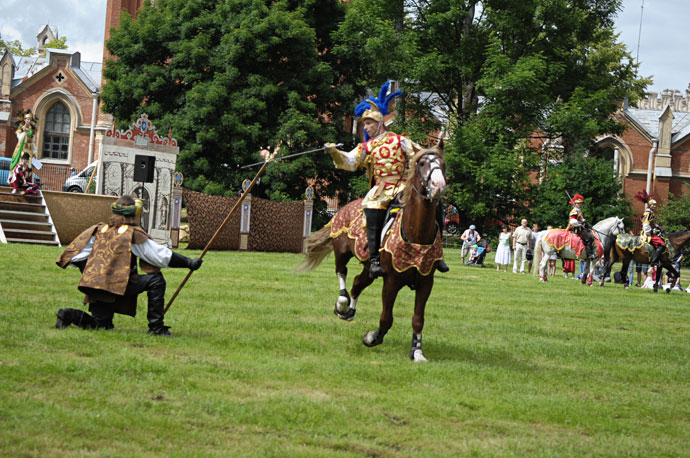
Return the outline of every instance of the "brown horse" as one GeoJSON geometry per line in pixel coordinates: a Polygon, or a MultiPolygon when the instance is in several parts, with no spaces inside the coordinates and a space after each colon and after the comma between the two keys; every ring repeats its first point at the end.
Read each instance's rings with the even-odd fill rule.
{"type": "MultiPolygon", "coordinates": [[[[380,260],[386,273],[383,277],[382,299],[383,305],[378,330],[365,333],[363,340],[364,345],[371,347],[381,344],[385,335],[393,324],[393,307],[398,293],[405,285],[416,291],[414,312],[412,320],[413,336],[410,357],[414,362],[425,362],[421,342],[425,307],[433,286],[436,263],[443,257],[440,245],[440,230],[435,221],[437,203],[446,186],[445,177],[445,167],[442,147],[419,151],[410,162],[411,176],[400,200],[405,206],[398,214],[391,230],[385,235],[380,260]],[[400,258],[413,256],[410,250],[420,250],[426,254],[424,264],[403,266],[400,262],[400,258]],[[397,238],[396,231],[401,235],[397,238]]],[[[333,312],[343,320],[352,320],[355,314],[357,301],[362,291],[373,282],[369,275],[369,261],[362,256],[356,245],[358,241],[346,230],[335,234],[331,233],[333,221],[340,215],[336,214],[329,224],[307,239],[307,250],[301,271],[312,271],[332,251],[334,251],[336,272],[340,285],[340,292],[333,312]],[[346,289],[347,263],[355,255],[363,264],[363,271],[356,276],[349,295],[346,289]]],[[[361,204],[352,202],[338,212],[345,212],[347,207],[358,205],[357,211],[349,211],[353,218],[362,218],[360,210],[361,204]]],[[[347,216],[349,223],[345,225],[351,229],[358,223],[347,216]]]]}
{"type": "MultiPolygon", "coordinates": [[[[629,265],[631,261],[641,264],[649,264],[650,260],[649,256],[650,252],[649,247],[645,248],[645,244],[635,248],[631,251],[621,246],[620,240],[629,235],[625,234],[620,234],[617,238],[612,251],[613,256],[611,261],[607,266],[607,273],[609,272],[612,264],[620,259],[622,262],[621,276],[624,280],[624,286],[627,290],[629,286],[629,280],[627,276],[629,265]]],[[[690,243],[690,231],[674,232],[667,237],[671,247],[675,251],[684,247],[690,243]]],[[[671,282],[671,288],[679,278],[679,274],[673,266],[669,255],[669,251],[665,251],[660,258],[660,266],[668,270],[672,277],[671,282]]],[[[654,293],[658,291],[659,284],[661,277],[661,269],[659,269],[656,276],[656,280],[653,287],[654,293]]],[[[666,292],[670,292],[670,287],[666,292]]]]}

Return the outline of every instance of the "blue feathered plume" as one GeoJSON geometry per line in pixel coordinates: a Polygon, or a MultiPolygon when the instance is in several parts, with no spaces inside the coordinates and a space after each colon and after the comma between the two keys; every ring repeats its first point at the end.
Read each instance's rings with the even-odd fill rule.
{"type": "MultiPolygon", "coordinates": [[[[395,98],[403,94],[403,92],[399,90],[392,93],[386,97],[386,93],[388,92],[390,85],[390,81],[387,81],[381,88],[379,92],[378,98],[370,97],[356,106],[354,112],[357,117],[361,117],[367,109],[371,108],[370,102],[374,103],[383,116],[390,114],[389,107],[390,102],[395,98]]],[[[365,141],[369,139],[368,135],[365,130],[365,141]]]]}

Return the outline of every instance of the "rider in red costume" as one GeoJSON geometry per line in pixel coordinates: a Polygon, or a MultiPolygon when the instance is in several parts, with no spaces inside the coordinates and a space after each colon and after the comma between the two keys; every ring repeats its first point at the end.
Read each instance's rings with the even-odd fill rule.
{"type": "Polygon", "coordinates": [[[594,247],[594,240],[582,212],[582,206],[584,202],[584,197],[581,195],[576,193],[570,202],[573,207],[569,214],[569,222],[566,229],[578,235],[582,240],[586,249],[586,254],[588,258],[593,258],[597,256],[594,247]]]}
{"type": "Polygon", "coordinates": [[[654,210],[656,209],[656,201],[644,190],[636,194],[635,198],[640,201],[645,203],[645,211],[642,217],[642,231],[640,235],[644,242],[648,242],[654,247],[654,251],[650,254],[650,265],[658,265],[661,256],[666,248],[666,244],[664,240],[661,236],[663,229],[657,222],[654,210]]]}

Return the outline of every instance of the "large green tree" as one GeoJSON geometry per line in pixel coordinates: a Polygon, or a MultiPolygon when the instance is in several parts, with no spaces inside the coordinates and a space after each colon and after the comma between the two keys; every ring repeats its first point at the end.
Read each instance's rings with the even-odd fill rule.
{"type": "Polygon", "coordinates": [[[527,0],[518,2],[509,0],[385,0],[354,0],[337,35],[336,53],[355,62],[351,65],[360,71],[360,84],[374,86],[386,78],[399,80],[409,96],[399,111],[398,128],[417,134],[429,126],[430,113],[443,113],[451,142],[447,149],[450,188],[448,197],[457,204],[465,220],[505,219],[521,212],[532,194],[528,172],[539,167],[538,157],[533,152],[542,142],[559,140],[563,161],[587,151],[597,135],[620,132],[621,126],[611,117],[625,96],[634,101],[640,96],[649,80],[636,78],[636,66],[613,32],[613,22],[621,4],[620,0],[527,0]]]}
{"type": "MultiPolygon", "coordinates": [[[[345,72],[336,68],[333,60],[331,34],[344,13],[338,0],[159,0],[154,6],[147,4],[133,21],[124,14],[119,28],[113,31],[107,46],[114,58],[106,63],[103,93],[104,108],[119,120],[131,121],[145,111],[162,131],[171,128],[180,145],[178,167],[185,175],[186,187],[211,193],[226,194],[237,192],[243,179],[252,178],[258,169],[241,169],[241,165],[258,162],[261,148],[280,146],[283,155],[323,145],[324,141],[353,140],[345,131],[343,120],[350,105],[343,107],[342,101],[352,98],[353,89],[345,72]]],[[[322,152],[271,165],[253,193],[275,199],[300,198],[310,179],[318,178],[317,194],[333,195],[342,185],[343,175],[334,173],[329,156],[322,152]]]]}
{"type": "Polygon", "coordinates": [[[529,209],[529,221],[539,224],[543,228],[550,224],[556,227],[566,227],[569,213],[572,207],[567,196],[587,190],[584,194],[585,200],[583,207],[583,213],[589,224],[593,225],[600,220],[613,216],[623,218],[627,227],[631,227],[633,214],[629,200],[619,198],[620,183],[613,173],[612,161],[596,157],[586,157],[578,154],[570,156],[568,160],[553,165],[541,185],[533,188],[532,204],[529,209]]]}
{"type": "Polygon", "coordinates": [[[677,195],[671,193],[668,200],[660,206],[658,211],[659,217],[659,221],[667,232],[673,232],[690,230],[690,185],[686,183],[683,187],[685,191],[677,195]]]}

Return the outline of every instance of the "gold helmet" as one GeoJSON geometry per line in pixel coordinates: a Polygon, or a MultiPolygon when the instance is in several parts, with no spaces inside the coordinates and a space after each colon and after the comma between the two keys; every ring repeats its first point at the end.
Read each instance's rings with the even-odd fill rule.
{"type": "Polygon", "coordinates": [[[371,119],[377,122],[382,122],[384,118],[383,115],[376,104],[372,100],[367,100],[371,108],[367,108],[362,114],[361,117],[362,120],[367,119],[371,119]]]}

